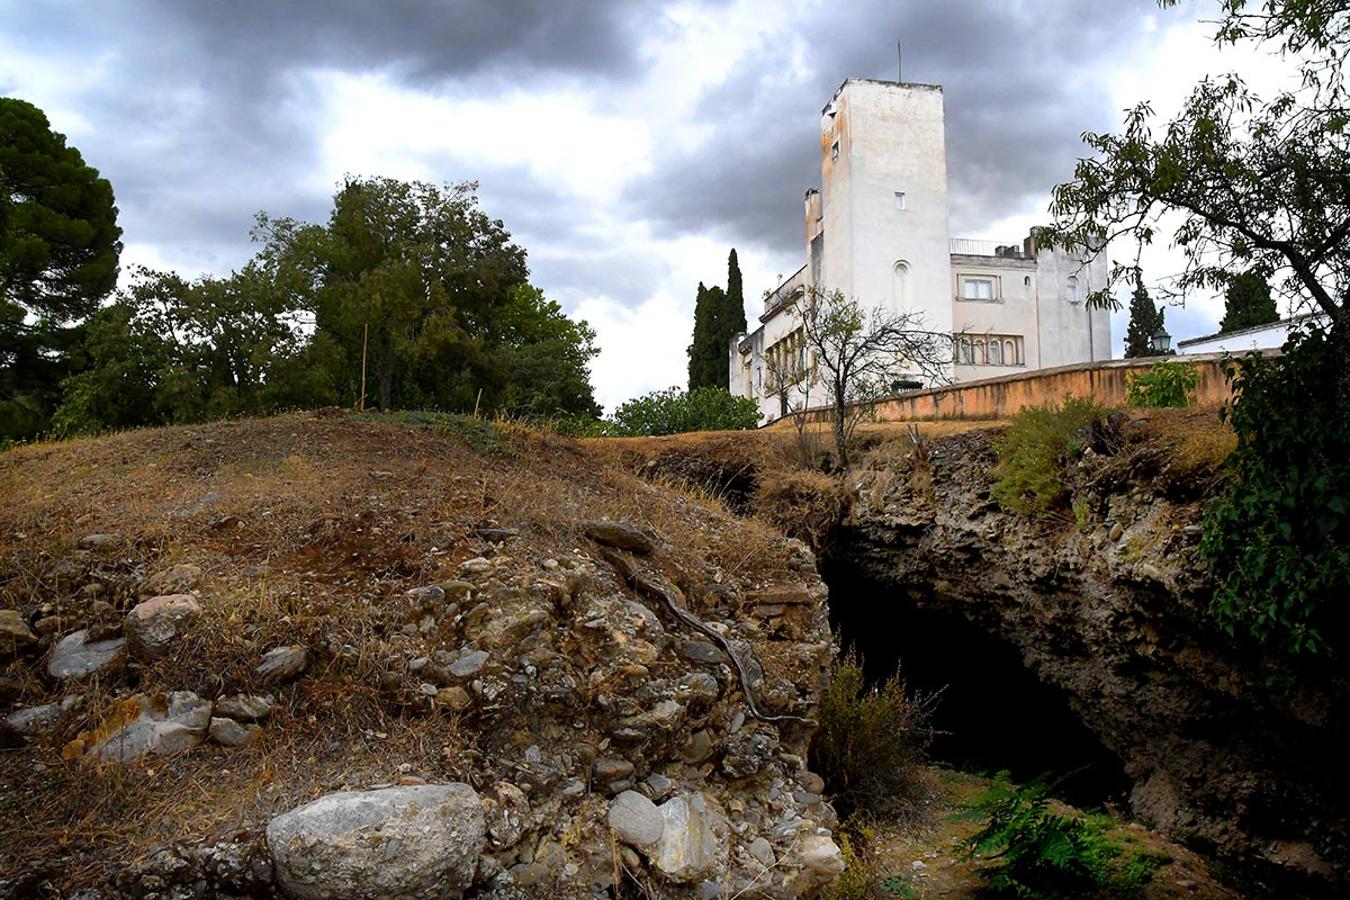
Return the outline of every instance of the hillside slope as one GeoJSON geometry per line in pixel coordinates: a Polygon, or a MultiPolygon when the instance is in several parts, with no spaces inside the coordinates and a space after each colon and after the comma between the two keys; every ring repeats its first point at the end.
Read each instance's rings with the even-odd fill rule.
{"type": "Polygon", "coordinates": [[[320,413],[165,429],[22,448],[0,455],[0,712],[7,716],[0,767],[0,895],[94,886],[131,895],[274,891],[272,862],[291,893],[323,889],[323,878],[374,853],[370,872],[432,878],[446,896],[587,896],[615,880],[662,885],[663,896],[697,895],[709,881],[732,893],[751,884],[773,896],[806,892],[842,867],[828,829],[834,817],[804,759],[810,714],[831,649],[822,586],[809,550],[755,522],[733,519],[716,505],[597,464],[577,444],[461,419],[379,420],[320,413]],[[338,864],[313,849],[313,834],[262,833],[273,816],[336,790],[378,788],[399,815],[423,815],[407,796],[469,797],[437,858],[456,863],[430,875],[392,816],[375,845],[346,848],[338,864]],[[706,634],[670,612],[672,599],[709,625],[706,634]],[[414,787],[465,784],[439,793],[414,787]]]}

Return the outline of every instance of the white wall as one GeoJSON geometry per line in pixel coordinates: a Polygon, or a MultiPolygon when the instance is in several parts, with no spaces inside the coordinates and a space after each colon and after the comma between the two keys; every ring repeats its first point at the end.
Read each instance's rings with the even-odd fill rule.
{"type": "Polygon", "coordinates": [[[1044,368],[1090,361],[1111,359],[1112,355],[1109,311],[1089,308],[1085,299],[1090,292],[1101,289],[1107,282],[1109,264],[1104,253],[1086,262],[1080,254],[1070,254],[1058,248],[1036,248],[1037,275],[1036,279],[1038,326],[1040,355],[1035,367],[1044,368]],[[1070,276],[1078,280],[1077,299],[1070,298],[1068,286],[1070,276]]]}
{"type": "Polygon", "coordinates": [[[1313,317],[1304,315],[1254,328],[1244,329],[1226,334],[1218,334],[1177,344],[1178,353],[1184,355],[1225,352],[1237,355],[1255,349],[1279,349],[1284,345],[1291,332],[1308,324],[1313,317]]]}

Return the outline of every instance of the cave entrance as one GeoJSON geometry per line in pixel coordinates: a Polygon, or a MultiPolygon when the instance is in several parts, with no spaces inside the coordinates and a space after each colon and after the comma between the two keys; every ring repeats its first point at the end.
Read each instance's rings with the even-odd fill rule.
{"type": "Polygon", "coordinates": [[[854,648],[860,654],[868,680],[874,683],[895,673],[897,665],[910,693],[926,695],[941,691],[931,722],[937,732],[929,753],[934,761],[963,771],[992,773],[1006,769],[1019,784],[1046,773],[1062,780],[1053,793],[1083,809],[1114,803],[1123,805],[1131,785],[1121,762],[1075,715],[1065,692],[1044,683],[1024,666],[1018,649],[952,612],[922,608],[901,592],[865,577],[845,561],[821,560],[821,572],[830,589],[830,618],[844,648],[854,648]]]}

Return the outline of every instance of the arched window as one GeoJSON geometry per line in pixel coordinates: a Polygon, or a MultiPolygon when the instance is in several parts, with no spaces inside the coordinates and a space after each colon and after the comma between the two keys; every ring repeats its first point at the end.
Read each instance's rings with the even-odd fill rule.
{"type": "Polygon", "coordinates": [[[1004,363],[1007,365],[1019,365],[1020,361],[1017,356],[1015,341],[1007,339],[1003,342],[1004,346],[1004,363]]]}
{"type": "Polygon", "coordinates": [[[983,365],[987,364],[986,344],[984,340],[976,340],[974,344],[974,354],[975,364],[979,365],[983,365]]]}
{"type": "Polygon", "coordinates": [[[910,267],[906,261],[901,260],[894,263],[892,280],[894,308],[898,310],[906,309],[908,298],[908,282],[910,267]]]}
{"type": "Polygon", "coordinates": [[[1074,303],[1078,303],[1081,299],[1079,291],[1079,284],[1077,276],[1070,275],[1067,280],[1066,289],[1066,296],[1069,302],[1074,303]]]}
{"type": "Polygon", "coordinates": [[[989,342],[988,349],[990,365],[1003,365],[1003,345],[999,340],[994,339],[989,342]]]}

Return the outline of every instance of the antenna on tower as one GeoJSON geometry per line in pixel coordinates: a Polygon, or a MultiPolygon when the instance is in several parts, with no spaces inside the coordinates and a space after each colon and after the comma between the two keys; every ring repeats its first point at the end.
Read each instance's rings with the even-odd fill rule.
{"type": "Polygon", "coordinates": [[[903,60],[901,46],[900,42],[897,42],[897,60],[898,64],[897,71],[897,83],[903,83],[903,60]]]}

